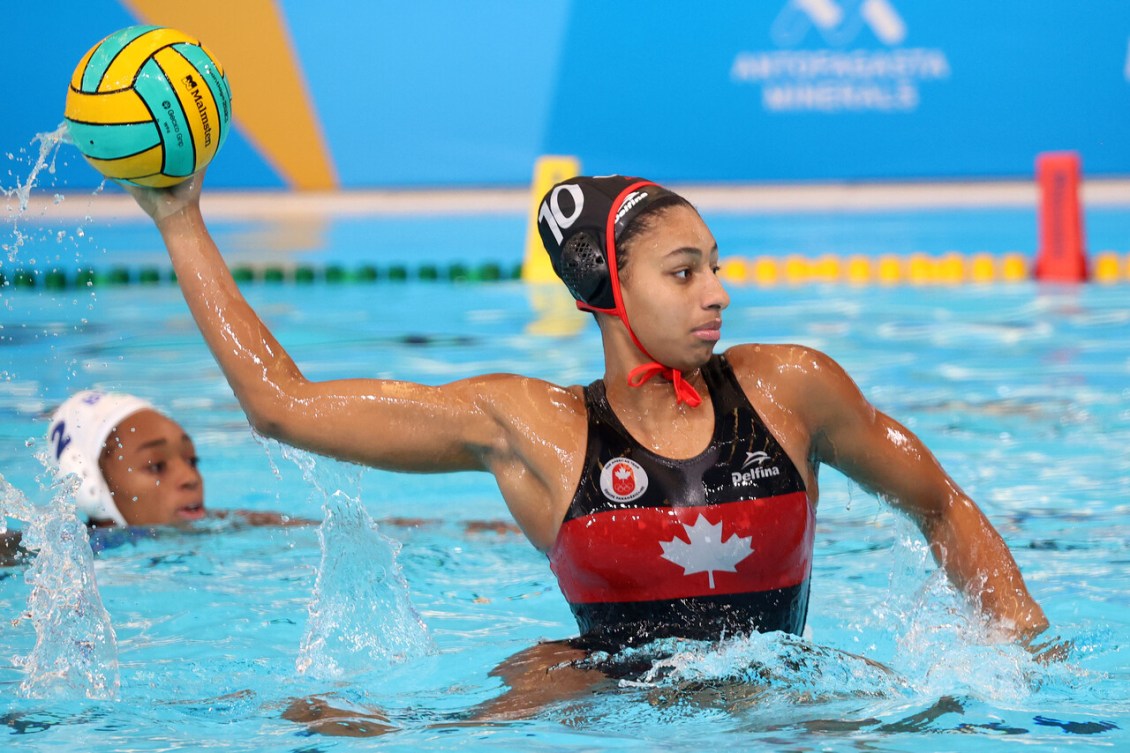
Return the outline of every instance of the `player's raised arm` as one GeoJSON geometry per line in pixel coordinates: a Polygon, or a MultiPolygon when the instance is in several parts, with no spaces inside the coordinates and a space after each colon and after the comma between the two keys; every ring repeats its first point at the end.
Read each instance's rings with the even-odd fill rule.
{"type": "Polygon", "coordinates": [[[424,471],[488,469],[492,455],[506,442],[505,425],[509,417],[498,412],[499,393],[512,389],[533,389],[518,377],[496,376],[465,380],[440,387],[397,381],[366,379],[314,382],[307,379],[241,294],[205,225],[199,206],[201,174],[170,189],[126,188],[157,224],[172,261],[180,287],[197,324],[253,427],[260,433],[308,450],[388,469],[424,471]]]}

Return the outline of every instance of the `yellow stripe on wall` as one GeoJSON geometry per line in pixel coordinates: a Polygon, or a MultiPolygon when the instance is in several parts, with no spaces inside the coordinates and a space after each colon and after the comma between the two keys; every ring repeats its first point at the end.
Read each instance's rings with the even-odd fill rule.
{"type": "Polygon", "coordinates": [[[174,3],[167,0],[121,0],[122,4],[142,23],[172,27],[199,38],[217,57],[227,76],[232,89],[234,122],[243,134],[291,188],[303,190],[335,189],[338,184],[336,172],[281,10],[275,0],[196,0],[191,3],[174,3]]]}

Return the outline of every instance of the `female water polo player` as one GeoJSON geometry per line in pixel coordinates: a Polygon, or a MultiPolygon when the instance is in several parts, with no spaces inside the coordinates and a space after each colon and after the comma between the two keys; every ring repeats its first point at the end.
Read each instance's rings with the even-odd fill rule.
{"type": "MultiPolygon", "coordinates": [[[[96,551],[125,543],[146,532],[118,535],[106,529],[126,527],[148,529],[165,526],[188,525],[206,518],[230,518],[236,525],[308,525],[314,521],[284,516],[273,512],[247,511],[207,511],[204,504],[204,486],[193,441],[182,426],[146,401],[129,394],[82,390],[64,401],[52,414],[47,433],[48,449],[59,475],[73,474],[79,481],[74,499],[77,513],[86,519],[93,533],[91,544],[96,551]]],[[[0,536],[0,565],[14,564],[24,558],[19,531],[0,536]]]]}
{"type": "Polygon", "coordinates": [[[170,189],[127,188],[157,224],[195,320],[255,430],[284,442],[333,457],[386,469],[413,471],[481,470],[493,474],[509,510],[531,543],[546,555],[581,629],[577,642],[532,649],[507,680],[546,690],[544,664],[597,648],[613,650],[671,636],[711,639],[754,631],[802,631],[806,617],[820,464],[827,462],[911,517],[921,529],[943,570],[1006,636],[1026,642],[1048,626],[1007,548],[988,520],[910,431],[872,406],[836,362],[820,352],[794,345],[741,345],[715,355],[728,297],[717,276],[718,248],[704,221],[685,199],[650,182],[625,177],[573,178],[552,188],[541,205],[538,229],[556,270],[584,310],[595,312],[605,355],[604,378],[586,387],[558,385],[509,373],[475,376],[440,386],[374,379],[310,382],[242,297],[207,229],[198,205],[202,175],[170,189]]]}
{"type": "Polygon", "coordinates": [[[182,426],[144,400],[129,394],[82,390],[68,398],[53,412],[48,430],[48,447],[61,475],[73,474],[81,480],[75,498],[76,511],[85,516],[92,528],[184,525],[209,518],[231,518],[235,523],[257,526],[310,525],[313,521],[260,510],[206,511],[204,503],[204,481],[199,469],[194,442],[182,426]]]}
{"type": "MultiPolygon", "coordinates": [[[[205,517],[203,484],[192,439],[180,425],[154,408],[151,404],[133,395],[82,390],[64,401],[52,414],[47,433],[49,451],[59,475],[73,474],[80,481],[74,498],[76,511],[85,518],[93,531],[116,527],[149,527],[188,523],[205,517]]],[[[14,564],[23,558],[20,532],[9,532],[0,540],[0,564],[14,564]]],[[[98,536],[90,538],[95,551],[126,542],[126,538],[98,536]]]]}
{"type": "Polygon", "coordinates": [[[75,475],[81,480],[75,498],[76,510],[87,517],[92,526],[154,526],[193,522],[205,518],[203,479],[197,466],[198,460],[193,442],[183,427],[145,401],[128,394],[85,391],[74,394],[59,406],[52,416],[48,431],[49,450],[61,473],[75,475]]]}

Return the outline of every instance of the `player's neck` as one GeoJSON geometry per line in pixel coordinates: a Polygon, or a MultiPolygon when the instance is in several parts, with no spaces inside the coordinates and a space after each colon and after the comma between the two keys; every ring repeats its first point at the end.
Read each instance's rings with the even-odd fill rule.
{"type": "Polygon", "coordinates": [[[605,389],[609,404],[619,420],[634,438],[647,448],[663,456],[677,459],[691,457],[701,452],[709,442],[713,432],[714,416],[711,397],[699,368],[685,375],[702,397],[702,404],[694,408],[684,402],[677,402],[672,382],[661,376],[656,376],[635,388],[628,383],[627,374],[630,369],[606,370],[605,389]]]}

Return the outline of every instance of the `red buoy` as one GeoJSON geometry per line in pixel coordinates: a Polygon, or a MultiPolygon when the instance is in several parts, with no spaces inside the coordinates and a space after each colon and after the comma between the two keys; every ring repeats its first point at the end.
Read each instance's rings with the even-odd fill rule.
{"type": "Polygon", "coordinates": [[[1050,152],[1037,155],[1036,170],[1040,193],[1039,206],[1039,250],[1035,267],[1035,278],[1041,281],[1058,282],[1082,282],[1088,278],[1082,211],[1079,199],[1079,187],[1081,172],[1079,155],[1075,152],[1050,152]]]}

